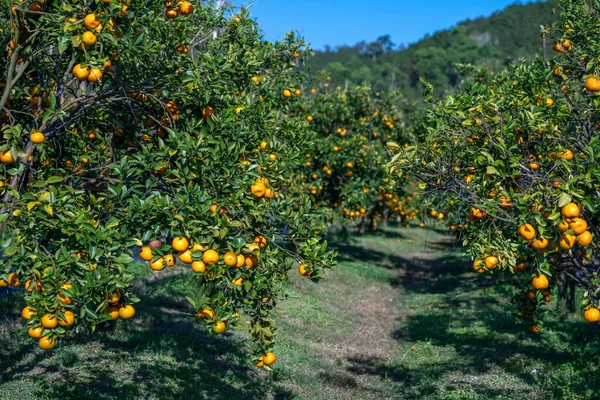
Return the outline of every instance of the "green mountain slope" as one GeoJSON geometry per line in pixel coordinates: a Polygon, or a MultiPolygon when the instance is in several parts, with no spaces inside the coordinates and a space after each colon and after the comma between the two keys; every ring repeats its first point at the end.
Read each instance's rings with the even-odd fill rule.
{"type": "Polygon", "coordinates": [[[310,68],[314,72],[326,69],[334,85],[343,85],[347,79],[351,83],[370,81],[377,89],[398,88],[402,89],[409,99],[419,99],[423,90],[418,78],[424,77],[434,84],[438,94],[451,90],[459,83],[460,76],[455,66],[458,62],[485,66],[492,70],[499,70],[505,65],[523,57],[532,58],[541,54],[540,25],[550,25],[556,20],[552,10],[558,5],[558,0],[550,0],[545,2],[512,5],[490,16],[464,21],[449,29],[437,32],[405,48],[394,48],[390,37],[386,35],[371,43],[362,42],[352,46],[344,46],[317,52],[310,62],[310,68]]]}

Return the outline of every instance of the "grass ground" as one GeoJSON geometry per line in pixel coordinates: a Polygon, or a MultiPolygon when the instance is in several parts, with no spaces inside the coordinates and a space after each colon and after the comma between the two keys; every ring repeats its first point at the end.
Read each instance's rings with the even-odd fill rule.
{"type": "Polygon", "coordinates": [[[516,324],[510,315],[511,279],[475,275],[448,238],[430,229],[388,229],[339,244],[339,267],[318,286],[294,274],[288,292],[291,297],[281,304],[278,359],[274,373],[266,373],[247,364],[247,353],[240,344],[242,336],[227,334],[218,338],[207,333],[192,315],[184,297],[188,274],[150,275],[146,268],[138,267],[140,302],[135,319],[102,330],[95,335],[63,340],[52,353],[42,352],[27,338],[19,313],[22,303],[18,295],[0,300],[0,398],[18,400],[48,398],[75,399],[265,399],[600,399],[600,375],[596,372],[600,357],[600,332],[577,316],[559,319],[552,303],[541,335],[533,336],[516,324]]]}

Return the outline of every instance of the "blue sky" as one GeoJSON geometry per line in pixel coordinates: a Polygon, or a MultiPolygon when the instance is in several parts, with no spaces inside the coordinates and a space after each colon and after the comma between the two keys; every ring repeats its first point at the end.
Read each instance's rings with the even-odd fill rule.
{"type": "Polygon", "coordinates": [[[384,34],[390,34],[395,44],[408,44],[417,41],[426,34],[450,27],[465,19],[489,15],[515,2],[515,0],[440,0],[418,1],[396,0],[242,0],[235,3],[252,4],[251,13],[258,21],[268,40],[281,39],[286,32],[296,29],[310,42],[315,49],[322,49],[327,44],[333,47],[345,44],[354,44],[362,40],[371,41],[384,34]]]}

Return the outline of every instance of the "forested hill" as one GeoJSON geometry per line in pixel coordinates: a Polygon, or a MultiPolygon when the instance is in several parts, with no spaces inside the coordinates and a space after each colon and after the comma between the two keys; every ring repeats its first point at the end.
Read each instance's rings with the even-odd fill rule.
{"type": "Polygon", "coordinates": [[[343,85],[346,80],[355,83],[369,81],[378,89],[386,89],[392,87],[400,88],[410,100],[421,98],[422,86],[418,80],[421,76],[433,83],[438,94],[453,88],[460,80],[460,76],[454,65],[458,63],[468,63],[485,66],[493,70],[498,70],[521,57],[531,58],[541,54],[540,25],[552,24],[557,17],[552,11],[558,5],[558,0],[550,0],[545,2],[512,5],[490,16],[464,21],[452,28],[434,33],[405,48],[395,46],[388,35],[381,36],[377,41],[370,43],[362,42],[352,46],[343,46],[318,52],[311,60],[309,65],[312,72],[326,69],[334,85],[343,85]]]}

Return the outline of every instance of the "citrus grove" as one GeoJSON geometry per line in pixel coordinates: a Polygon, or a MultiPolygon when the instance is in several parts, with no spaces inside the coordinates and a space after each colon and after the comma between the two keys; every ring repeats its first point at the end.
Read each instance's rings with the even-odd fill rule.
{"type": "Polygon", "coordinates": [[[589,2],[564,0],[560,5],[561,20],[554,27],[541,30],[543,38],[556,38],[548,61],[539,58],[531,62],[521,62],[494,76],[474,68],[475,74],[460,90],[440,102],[431,96],[432,87],[426,82],[427,113],[413,128],[411,146],[405,147],[391,142],[387,145],[395,152],[391,167],[394,173],[407,174],[416,179],[429,217],[443,220],[454,230],[473,260],[473,268],[478,273],[509,271],[521,277],[522,289],[515,299],[516,313],[534,333],[540,332],[541,306],[552,300],[551,289],[557,285],[561,295],[567,294],[567,288],[575,284],[583,288],[583,312],[585,320],[594,323],[600,321],[598,306],[600,280],[594,255],[597,250],[600,171],[599,117],[600,67],[598,56],[600,24],[598,7],[589,2]]]}
{"type": "Polygon", "coordinates": [[[171,268],[184,269],[194,277],[186,294],[198,322],[217,335],[238,325],[249,330],[253,338],[253,361],[259,368],[276,362],[273,347],[277,330],[271,317],[290,269],[318,282],[326,268],[334,267],[334,254],[311,227],[318,218],[310,197],[297,182],[297,160],[312,139],[303,122],[287,117],[295,103],[285,95],[289,88],[300,88],[305,77],[300,68],[309,52],[304,42],[291,33],[278,43],[265,42],[246,9],[218,8],[203,2],[143,0],[134,2],[110,0],[83,2],[11,0],[0,5],[1,85],[0,116],[3,138],[0,148],[0,215],[3,263],[0,267],[0,285],[26,288],[23,316],[28,322],[28,334],[44,349],[53,349],[65,335],[94,331],[98,325],[135,317],[135,303],[140,301],[130,287],[133,276],[127,269],[136,253],[158,275],[171,268]]]}

